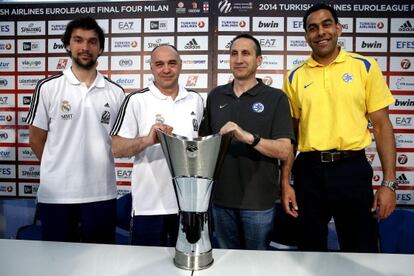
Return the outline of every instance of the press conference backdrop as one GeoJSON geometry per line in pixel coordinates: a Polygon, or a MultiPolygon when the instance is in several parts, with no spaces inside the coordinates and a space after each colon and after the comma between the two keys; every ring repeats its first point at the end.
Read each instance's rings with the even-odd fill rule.
{"type": "MultiPolygon", "coordinates": [[[[50,1],[46,3],[21,4],[16,2],[0,4],[0,196],[15,197],[35,197],[39,183],[39,163],[28,144],[28,127],[25,122],[35,85],[42,78],[59,73],[70,66],[71,62],[60,39],[68,21],[78,16],[87,14],[93,16],[104,30],[106,39],[105,52],[99,59],[98,70],[123,87],[128,92],[139,90],[153,80],[149,66],[150,51],[159,44],[167,43],[177,46],[183,61],[183,70],[179,80],[182,84],[207,96],[208,91],[217,85],[225,84],[233,79],[229,70],[229,43],[234,36],[242,32],[252,33],[260,42],[263,50],[263,63],[257,73],[267,85],[281,88],[284,74],[293,67],[303,62],[311,52],[303,36],[302,16],[314,1],[283,0],[279,1],[245,1],[241,0],[207,1],[193,1],[120,1],[54,3],[50,1]]],[[[339,0],[330,2],[338,12],[344,31],[339,43],[344,49],[376,58],[396,100],[390,110],[397,146],[397,177],[400,183],[398,194],[398,203],[404,205],[414,205],[414,3],[410,0],[383,0],[369,1],[339,0]]],[[[119,194],[129,192],[133,159],[116,159],[116,172],[119,194]]],[[[381,166],[374,142],[367,150],[367,157],[374,169],[373,186],[378,187],[382,180],[381,166]]]]}

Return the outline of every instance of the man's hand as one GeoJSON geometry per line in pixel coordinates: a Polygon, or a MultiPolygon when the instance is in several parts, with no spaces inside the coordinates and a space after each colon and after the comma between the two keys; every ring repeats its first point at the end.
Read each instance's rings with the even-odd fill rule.
{"type": "Polygon", "coordinates": [[[235,123],[230,121],[229,121],[221,128],[219,134],[223,135],[227,133],[231,133],[234,138],[241,142],[248,144],[252,144],[254,139],[253,134],[250,133],[244,130],[235,123]]]}
{"type": "Polygon", "coordinates": [[[371,212],[375,212],[375,217],[379,220],[385,219],[386,218],[391,215],[391,214],[394,210],[396,206],[396,193],[389,188],[384,186],[381,186],[376,192],[374,197],[374,201],[372,207],[371,212]]]}
{"type": "Polygon", "coordinates": [[[155,123],[151,128],[149,133],[147,137],[150,146],[151,145],[159,143],[158,137],[156,131],[156,130],[160,130],[168,134],[171,134],[174,128],[166,124],[160,123],[155,123]]]}
{"type": "Polygon", "coordinates": [[[281,190],[281,199],[283,208],[285,212],[286,213],[291,216],[295,218],[297,218],[299,214],[298,213],[298,206],[297,204],[295,192],[293,188],[290,184],[285,184],[287,185],[282,185],[281,190]]]}

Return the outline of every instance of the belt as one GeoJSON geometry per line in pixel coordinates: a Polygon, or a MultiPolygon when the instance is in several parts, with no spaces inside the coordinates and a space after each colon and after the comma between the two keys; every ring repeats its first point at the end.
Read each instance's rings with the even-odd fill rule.
{"type": "Polygon", "coordinates": [[[330,151],[313,151],[300,153],[303,155],[308,158],[310,158],[315,162],[326,163],[330,163],[342,160],[342,159],[365,156],[365,151],[363,150],[358,150],[354,151],[350,150],[344,151],[328,150],[330,151]]]}

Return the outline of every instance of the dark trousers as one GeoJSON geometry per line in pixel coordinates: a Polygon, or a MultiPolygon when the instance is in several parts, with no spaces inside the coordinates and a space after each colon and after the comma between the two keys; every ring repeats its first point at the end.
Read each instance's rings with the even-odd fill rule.
{"type": "Polygon", "coordinates": [[[170,246],[175,247],[178,235],[179,221],[179,217],[176,213],[171,215],[151,215],[147,216],[141,215],[133,217],[131,232],[130,243],[133,245],[156,246],[170,246]]]}
{"type": "Polygon", "coordinates": [[[346,158],[330,163],[323,163],[305,153],[300,153],[293,165],[294,184],[299,208],[300,233],[298,246],[300,250],[311,251],[327,251],[328,222],[334,218],[339,243],[341,251],[350,252],[378,252],[378,224],[371,212],[371,206],[373,202],[373,196],[372,181],[373,171],[364,154],[356,157],[346,158]]]}
{"type": "Polygon", "coordinates": [[[38,203],[39,214],[42,225],[42,239],[49,241],[81,242],[92,243],[114,243],[116,223],[116,199],[111,200],[77,204],[58,204],[38,203]]]}

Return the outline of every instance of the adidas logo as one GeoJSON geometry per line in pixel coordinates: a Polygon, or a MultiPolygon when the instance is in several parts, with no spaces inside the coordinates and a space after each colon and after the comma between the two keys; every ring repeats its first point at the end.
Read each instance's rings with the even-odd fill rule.
{"type": "Polygon", "coordinates": [[[107,103],[103,106],[109,108],[109,106],[110,108],[109,103],[107,103]]]}
{"type": "Polygon", "coordinates": [[[404,173],[400,175],[397,179],[397,183],[400,184],[410,184],[410,183],[404,173]]]}
{"type": "Polygon", "coordinates": [[[196,49],[200,49],[201,47],[197,42],[195,38],[191,39],[184,47],[184,49],[190,49],[194,50],[196,49]]]}
{"type": "Polygon", "coordinates": [[[414,29],[410,21],[408,20],[400,26],[398,30],[400,31],[409,32],[414,31],[414,29]]]}

